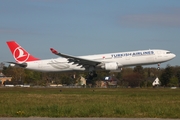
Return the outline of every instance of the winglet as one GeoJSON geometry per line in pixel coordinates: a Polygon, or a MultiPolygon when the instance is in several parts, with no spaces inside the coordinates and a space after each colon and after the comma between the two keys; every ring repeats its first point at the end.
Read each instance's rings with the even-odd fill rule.
{"type": "Polygon", "coordinates": [[[58,51],[52,48],[50,48],[50,49],[52,53],[57,55],[58,53],[58,51]]]}

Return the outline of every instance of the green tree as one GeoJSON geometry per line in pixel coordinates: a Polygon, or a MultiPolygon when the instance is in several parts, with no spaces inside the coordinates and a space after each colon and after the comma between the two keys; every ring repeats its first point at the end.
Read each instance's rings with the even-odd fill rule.
{"type": "Polygon", "coordinates": [[[134,67],[134,70],[133,71],[142,75],[144,74],[144,72],[143,67],[139,65],[139,66],[134,67]]]}
{"type": "Polygon", "coordinates": [[[170,78],[171,78],[173,74],[172,69],[172,67],[168,65],[162,73],[160,79],[161,83],[163,86],[167,86],[169,84],[170,80],[170,78]]]}
{"type": "Polygon", "coordinates": [[[38,83],[41,79],[41,72],[34,71],[30,70],[26,70],[24,71],[25,75],[24,83],[31,84],[38,85],[38,83]]]}
{"type": "Polygon", "coordinates": [[[180,82],[180,68],[176,73],[176,77],[177,77],[179,84],[180,82]]]}
{"type": "Polygon", "coordinates": [[[175,86],[177,87],[179,83],[178,78],[174,76],[171,78],[170,77],[170,81],[168,85],[172,87],[176,87],[175,86]]]}
{"type": "Polygon", "coordinates": [[[25,76],[24,69],[19,67],[13,67],[9,66],[3,70],[4,74],[7,76],[12,76],[12,80],[15,81],[24,80],[25,76]]]}
{"type": "Polygon", "coordinates": [[[135,87],[141,86],[140,85],[141,81],[142,83],[141,79],[142,81],[141,77],[143,77],[138,73],[133,72],[128,74],[127,74],[123,77],[123,81],[126,83],[128,83],[128,86],[135,87]]]}

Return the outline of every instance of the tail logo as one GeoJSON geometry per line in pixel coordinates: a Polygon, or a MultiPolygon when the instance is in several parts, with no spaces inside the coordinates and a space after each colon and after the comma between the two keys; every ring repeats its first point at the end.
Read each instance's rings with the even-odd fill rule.
{"type": "Polygon", "coordinates": [[[19,46],[20,47],[18,47],[14,50],[13,55],[15,60],[20,63],[25,62],[28,60],[29,56],[29,54],[27,52],[23,50],[23,48],[19,46]]]}

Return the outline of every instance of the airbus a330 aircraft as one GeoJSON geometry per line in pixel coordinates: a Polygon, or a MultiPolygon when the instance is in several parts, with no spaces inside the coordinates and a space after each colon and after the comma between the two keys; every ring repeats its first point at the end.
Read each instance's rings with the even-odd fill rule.
{"type": "Polygon", "coordinates": [[[82,71],[86,70],[90,72],[92,76],[96,76],[96,73],[93,71],[100,70],[107,70],[115,72],[120,72],[122,67],[130,66],[143,65],[160,64],[160,63],[168,61],[174,58],[176,55],[170,52],[171,51],[157,49],[141,50],[137,51],[121,52],[104,54],[100,54],[84,56],[78,56],[78,57],[65,54],[59,52],[52,48],[50,48],[51,52],[56,55],[61,57],[59,57],[54,59],[50,59],[40,60],[41,59],[35,57],[30,54],[23,48],[17,43],[14,41],[7,41],[7,44],[16,62],[7,62],[12,66],[17,66],[31,70],[52,72],[69,71],[82,70],[82,71]]]}

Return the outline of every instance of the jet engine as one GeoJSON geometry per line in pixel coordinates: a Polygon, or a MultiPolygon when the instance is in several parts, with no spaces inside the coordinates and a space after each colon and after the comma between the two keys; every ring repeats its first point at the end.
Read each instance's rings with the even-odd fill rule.
{"type": "Polygon", "coordinates": [[[118,70],[118,64],[115,62],[111,62],[109,63],[105,63],[103,67],[101,68],[104,68],[106,70],[118,70]]]}

